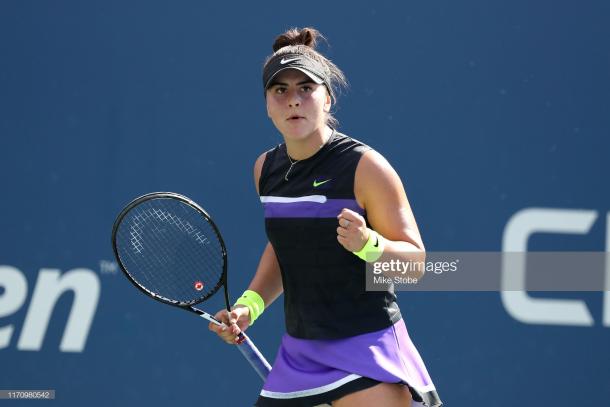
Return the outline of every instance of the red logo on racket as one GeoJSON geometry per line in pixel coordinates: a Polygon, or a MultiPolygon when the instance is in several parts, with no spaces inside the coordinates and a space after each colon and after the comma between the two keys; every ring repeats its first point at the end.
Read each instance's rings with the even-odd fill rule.
{"type": "Polygon", "coordinates": [[[201,291],[202,290],[204,286],[203,282],[199,281],[197,281],[194,283],[194,287],[197,291],[201,291]]]}

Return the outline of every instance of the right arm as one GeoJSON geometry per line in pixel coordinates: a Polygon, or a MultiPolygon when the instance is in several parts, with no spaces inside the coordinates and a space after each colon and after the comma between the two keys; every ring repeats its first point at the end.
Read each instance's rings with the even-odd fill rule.
{"type": "MultiPolygon", "coordinates": [[[[262,255],[256,272],[247,289],[257,292],[262,297],[266,309],[283,291],[283,287],[279,265],[277,257],[271,244],[268,241],[262,255]]],[[[227,343],[235,343],[236,338],[240,331],[245,331],[249,325],[250,318],[248,308],[241,305],[232,308],[230,313],[223,309],[214,316],[229,327],[223,328],[211,323],[209,325],[209,329],[215,332],[227,343]]],[[[262,153],[257,159],[254,166],[254,181],[257,192],[259,195],[259,181],[266,153],[262,153]]]]}
{"type": "MultiPolygon", "coordinates": [[[[268,242],[261,257],[256,273],[249,286],[248,289],[257,292],[263,299],[267,308],[283,291],[280,269],[277,257],[271,244],[268,242]]],[[[266,151],[258,157],[254,165],[254,183],[258,195],[260,195],[259,186],[259,181],[266,155],[266,151]]]]}
{"type": "Polygon", "coordinates": [[[263,299],[266,309],[283,291],[283,287],[279,265],[277,258],[272,245],[268,242],[261,257],[256,273],[247,289],[257,292],[263,299]]]}

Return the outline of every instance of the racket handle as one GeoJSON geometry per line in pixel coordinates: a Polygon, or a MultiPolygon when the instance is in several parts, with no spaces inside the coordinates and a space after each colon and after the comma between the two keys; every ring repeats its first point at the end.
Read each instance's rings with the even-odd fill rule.
{"type": "MultiPolygon", "coordinates": [[[[244,357],[250,364],[260,377],[265,381],[268,375],[271,370],[271,366],[259,350],[245,333],[241,332],[238,336],[240,343],[236,345],[244,357]]],[[[211,315],[206,312],[193,307],[189,308],[203,318],[219,326],[225,326],[225,324],[221,322],[211,315]]]]}
{"type": "Polygon", "coordinates": [[[261,378],[265,381],[268,375],[271,370],[271,366],[269,363],[258,349],[246,334],[242,332],[238,336],[240,343],[236,345],[242,354],[261,378]]]}

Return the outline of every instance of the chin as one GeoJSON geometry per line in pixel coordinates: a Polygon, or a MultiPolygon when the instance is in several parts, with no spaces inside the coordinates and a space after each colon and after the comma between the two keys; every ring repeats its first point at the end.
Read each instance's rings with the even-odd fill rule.
{"type": "Polygon", "coordinates": [[[310,126],[304,127],[299,126],[297,127],[287,127],[283,133],[285,137],[294,140],[303,140],[309,137],[314,131],[314,129],[309,127],[310,126]]]}

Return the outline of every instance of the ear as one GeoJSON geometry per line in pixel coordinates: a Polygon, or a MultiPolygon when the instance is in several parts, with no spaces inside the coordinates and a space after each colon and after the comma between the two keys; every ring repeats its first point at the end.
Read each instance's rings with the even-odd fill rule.
{"type": "Polygon", "coordinates": [[[327,91],[326,99],[324,105],[324,112],[329,113],[332,105],[332,99],[330,95],[327,91]]]}

